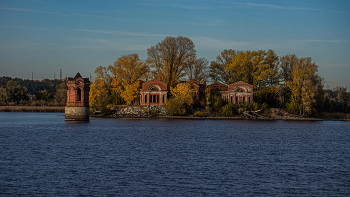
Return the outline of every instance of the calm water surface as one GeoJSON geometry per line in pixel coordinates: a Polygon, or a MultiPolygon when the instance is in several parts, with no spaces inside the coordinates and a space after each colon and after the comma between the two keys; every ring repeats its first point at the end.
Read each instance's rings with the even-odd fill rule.
{"type": "Polygon", "coordinates": [[[236,196],[350,196],[350,122],[330,121],[250,121],[224,120],[177,120],[155,119],[92,119],[87,123],[64,122],[64,114],[52,113],[0,113],[0,196],[28,195],[33,196],[72,196],[81,195],[104,196],[236,196]]]}

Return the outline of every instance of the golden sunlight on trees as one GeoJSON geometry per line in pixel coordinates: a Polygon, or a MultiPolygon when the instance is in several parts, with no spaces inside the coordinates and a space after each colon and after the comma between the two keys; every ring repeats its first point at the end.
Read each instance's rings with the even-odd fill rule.
{"type": "Polygon", "coordinates": [[[230,84],[235,82],[238,81],[234,78],[235,76],[232,71],[228,70],[228,66],[233,60],[236,55],[237,55],[238,51],[236,52],[235,50],[229,49],[230,50],[225,50],[221,52],[221,55],[216,56],[216,61],[212,61],[210,65],[210,70],[209,75],[211,79],[215,82],[220,82],[226,84],[230,84]]]}
{"type": "Polygon", "coordinates": [[[254,88],[254,98],[262,102],[267,102],[271,97],[275,97],[276,87],[279,82],[279,72],[278,74],[279,64],[278,57],[273,50],[243,51],[236,51],[231,49],[229,50],[224,50],[219,57],[218,55],[215,61],[211,62],[210,69],[210,76],[214,81],[218,81],[227,84],[227,85],[238,81],[243,81],[247,83],[252,84],[254,88]]]}
{"type": "Polygon", "coordinates": [[[185,76],[185,71],[186,67],[192,63],[196,56],[196,52],[194,43],[189,38],[181,36],[176,37],[172,37],[168,36],[162,41],[158,43],[158,44],[147,49],[148,58],[147,61],[154,70],[154,77],[159,80],[167,83],[168,88],[173,87],[177,84],[180,78],[185,76]]]}
{"type": "Polygon", "coordinates": [[[283,57],[284,61],[284,67],[282,70],[282,74],[286,70],[290,70],[290,76],[283,78],[287,79],[285,82],[287,87],[291,90],[291,99],[287,106],[290,111],[294,113],[299,114],[299,116],[303,116],[308,115],[312,113],[313,107],[316,102],[316,96],[318,92],[318,86],[321,86],[321,80],[317,73],[318,71],[318,66],[314,63],[312,63],[312,58],[301,58],[299,59],[294,56],[287,55],[283,57]],[[287,61],[290,60],[290,62],[287,61]]]}
{"type": "Polygon", "coordinates": [[[122,98],[124,99],[127,105],[130,105],[138,98],[139,94],[140,85],[140,81],[137,81],[132,84],[124,86],[124,90],[121,93],[122,98]]]}
{"type": "Polygon", "coordinates": [[[112,66],[106,67],[99,66],[94,72],[96,75],[94,82],[92,83],[91,84],[90,88],[89,103],[91,107],[96,107],[100,109],[110,104],[120,104],[120,89],[119,85],[118,80],[112,78],[111,74],[112,66]]]}
{"type": "Polygon", "coordinates": [[[127,55],[124,55],[119,58],[118,59],[114,64],[114,67],[112,67],[112,72],[114,76],[112,77],[118,78],[124,86],[133,84],[134,83],[139,80],[143,80],[146,79],[149,69],[145,62],[141,61],[139,58],[138,54],[131,54],[127,55]]]}
{"type": "Polygon", "coordinates": [[[192,92],[190,85],[191,84],[185,83],[178,83],[175,88],[171,88],[171,93],[173,96],[172,98],[168,100],[165,104],[165,108],[169,113],[171,115],[185,115],[189,112],[191,104],[193,103],[192,92]]]}
{"type": "Polygon", "coordinates": [[[130,105],[138,98],[140,85],[140,80],[146,79],[149,72],[149,68],[146,63],[140,60],[138,54],[131,54],[127,55],[123,55],[115,61],[114,66],[110,66],[113,76],[113,83],[112,83],[114,87],[122,87],[121,96],[128,105],[130,105]]]}
{"type": "MultiPolygon", "coordinates": [[[[137,105],[139,100],[139,93],[142,81],[154,78],[167,83],[170,99],[165,103],[165,107],[171,115],[185,115],[190,111],[193,100],[193,91],[187,83],[180,82],[182,80],[207,81],[209,77],[213,82],[220,82],[227,85],[241,81],[253,85],[254,93],[254,101],[272,107],[280,107],[285,108],[290,112],[303,116],[307,116],[313,113],[321,112],[325,109],[331,112],[334,108],[330,97],[325,97],[321,79],[317,72],[317,65],[311,62],[311,58],[298,58],[294,55],[277,56],[273,50],[239,51],[231,49],[222,51],[208,67],[208,61],[204,58],[197,58],[194,44],[191,39],[182,36],[174,37],[168,36],[162,41],[147,49],[147,61],[142,61],[136,53],[122,56],[115,61],[113,65],[106,67],[99,66],[95,71],[96,77],[90,88],[90,106],[100,108],[120,104],[137,105]]],[[[212,94],[208,88],[204,92],[205,97],[201,103],[208,110],[210,106],[213,111],[221,109],[222,99],[221,95],[212,94]]],[[[342,110],[346,112],[348,104],[341,93],[337,102],[342,104],[342,110]]],[[[4,88],[0,88],[0,100],[7,100],[8,95],[4,88]]]]}

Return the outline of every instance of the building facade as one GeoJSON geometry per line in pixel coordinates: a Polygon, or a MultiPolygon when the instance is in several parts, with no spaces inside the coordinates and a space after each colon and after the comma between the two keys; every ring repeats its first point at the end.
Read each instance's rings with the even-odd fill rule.
{"type": "Polygon", "coordinates": [[[146,82],[145,81],[142,85],[142,88],[140,92],[140,105],[143,106],[163,106],[164,104],[167,100],[167,83],[154,79],[153,80],[146,82]]]}
{"type": "Polygon", "coordinates": [[[241,81],[228,85],[228,90],[221,93],[223,100],[228,101],[226,102],[234,103],[234,104],[242,102],[249,103],[253,102],[253,86],[249,84],[242,81],[241,81]]]}
{"type": "Polygon", "coordinates": [[[67,90],[67,101],[65,109],[65,120],[78,121],[88,121],[89,119],[89,99],[90,83],[89,78],[82,78],[82,77],[79,72],[78,72],[74,78],[67,78],[66,82],[67,90]]]}

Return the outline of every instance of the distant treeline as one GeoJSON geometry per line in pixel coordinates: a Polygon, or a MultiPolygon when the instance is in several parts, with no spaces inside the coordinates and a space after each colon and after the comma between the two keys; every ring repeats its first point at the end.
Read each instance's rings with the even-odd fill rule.
{"type": "Polygon", "coordinates": [[[28,94],[32,94],[33,95],[38,94],[36,93],[43,90],[47,90],[50,93],[54,93],[56,90],[56,86],[60,84],[66,82],[57,79],[55,80],[50,79],[36,80],[25,79],[8,77],[9,76],[2,76],[4,77],[0,77],[0,86],[5,86],[8,82],[9,81],[13,81],[17,82],[18,85],[23,86],[27,88],[28,94]]]}
{"type": "Polygon", "coordinates": [[[13,78],[5,76],[0,77],[0,105],[4,106],[5,105],[12,106],[19,105],[42,106],[64,106],[66,101],[66,86],[64,81],[47,79],[41,80],[33,80],[17,78],[13,78]]]}

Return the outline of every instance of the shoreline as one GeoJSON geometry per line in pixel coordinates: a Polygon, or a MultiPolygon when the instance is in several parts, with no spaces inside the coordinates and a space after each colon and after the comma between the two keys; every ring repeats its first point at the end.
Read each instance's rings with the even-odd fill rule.
{"type": "MultiPolygon", "coordinates": [[[[186,116],[171,116],[167,115],[157,116],[150,116],[152,115],[147,116],[125,115],[118,115],[120,116],[112,115],[108,116],[96,115],[90,115],[90,118],[124,118],[147,119],[177,119],[200,120],[272,120],[270,121],[276,120],[299,121],[321,121],[325,120],[338,121],[350,121],[350,119],[326,118],[316,118],[312,117],[308,118],[304,118],[293,116],[277,116],[253,118],[249,119],[242,116],[227,117],[223,116],[217,116],[197,117],[192,115],[186,116]]],[[[0,106],[0,112],[39,112],[43,113],[47,112],[56,113],[65,113],[65,106],[0,106]]]]}
{"type": "Polygon", "coordinates": [[[65,111],[65,107],[63,106],[0,106],[0,112],[49,112],[60,113],[64,113],[65,111]]]}
{"type": "Polygon", "coordinates": [[[272,121],[277,120],[298,121],[322,121],[327,119],[314,118],[310,118],[290,117],[278,117],[280,116],[273,117],[267,118],[269,117],[264,117],[253,119],[248,119],[242,116],[229,117],[221,116],[204,117],[184,116],[129,116],[117,116],[109,115],[111,116],[94,115],[90,115],[90,118],[120,118],[141,119],[176,119],[197,120],[258,120],[256,121],[265,120],[270,120],[272,121]]]}

